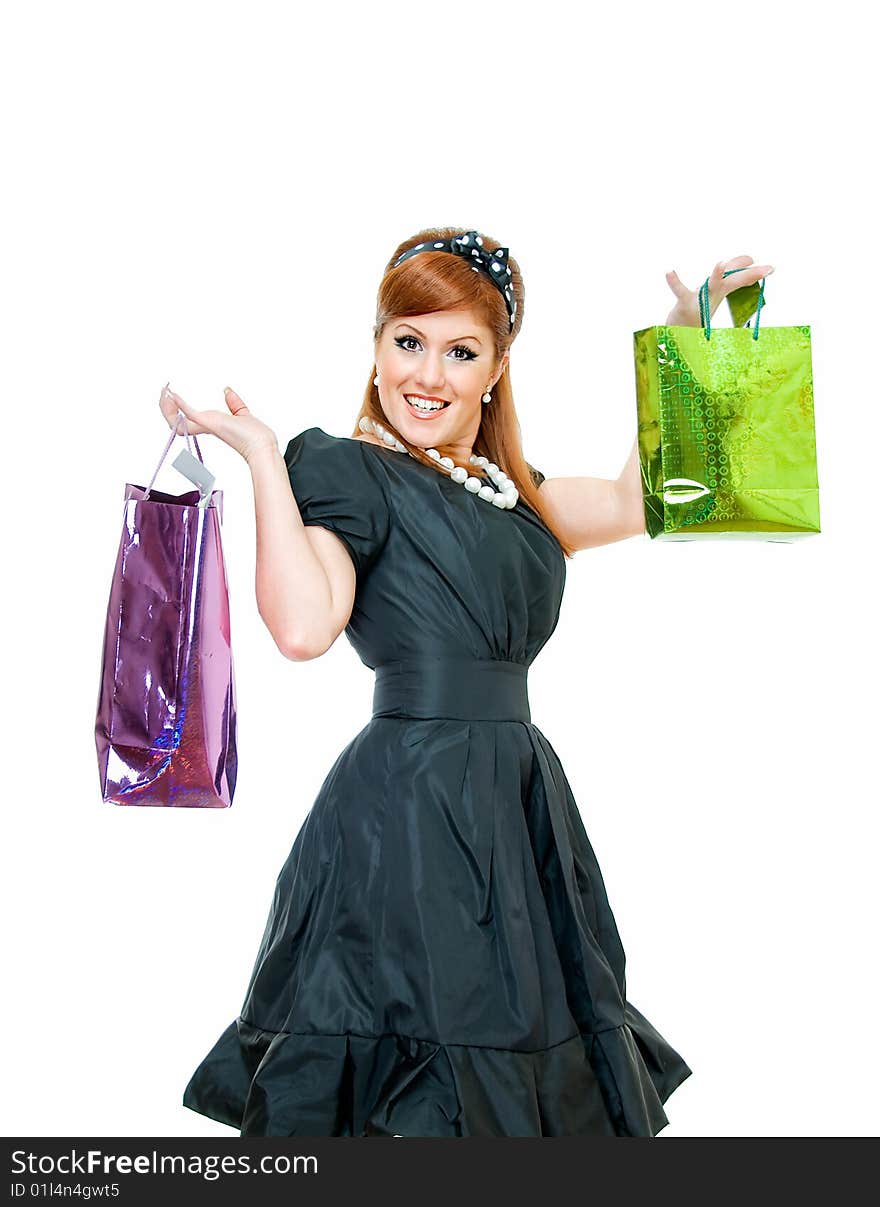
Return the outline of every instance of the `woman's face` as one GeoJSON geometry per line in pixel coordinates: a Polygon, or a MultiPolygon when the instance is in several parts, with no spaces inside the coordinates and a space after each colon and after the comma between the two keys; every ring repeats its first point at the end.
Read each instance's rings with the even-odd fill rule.
{"type": "Polygon", "coordinates": [[[382,409],[389,422],[412,444],[426,448],[442,444],[457,446],[465,453],[471,452],[481,421],[482,394],[493,386],[509,360],[507,352],[496,368],[493,335],[471,310],[448,310],[388,321],[376,348],[379,399],[382,409]],[[449,404],[439,409],[419,411],[407,400],[414,396],[449,404]]]}

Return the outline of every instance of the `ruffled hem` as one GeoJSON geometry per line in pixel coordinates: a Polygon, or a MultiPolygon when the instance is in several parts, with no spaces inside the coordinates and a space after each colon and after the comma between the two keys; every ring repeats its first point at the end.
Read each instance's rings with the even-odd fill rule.
{"type": "Polygon", "coordinates": [[[654,1136],[669,1122],[662,1105],[692,1070],[633,1006],[626,1002],[625,1024],[590,1034],[578,1034],[551,1047],[535,1051],[449,1044],[391,1034],[380,1035],[297,1033],[265,1031],[240,1018],[231,1023],[193,1075],[183,1095],[183,1106],[251,1135],[277,1136],[542,1137],[570,1135],[654,1136]]]}

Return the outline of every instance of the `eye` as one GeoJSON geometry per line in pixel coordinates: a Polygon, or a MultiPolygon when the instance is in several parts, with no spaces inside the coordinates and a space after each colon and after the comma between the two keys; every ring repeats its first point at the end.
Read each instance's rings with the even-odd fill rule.
{"type": "MultiPolygon", "coordinates": [[[[471,349],[464,345],[456,345],[450,350],[453,352],[459,352],[465,355],[454,356],[453,359],[467,361],[475,359],[477,354],[471,349]]],[[[419,346],[419,340],[415,337],[411,335],[403,335],[405,336],[395,337],[394,341],[396,345],[407,351],[411,351],[415,349],[404,346],[410,341],[419,346]]]]}

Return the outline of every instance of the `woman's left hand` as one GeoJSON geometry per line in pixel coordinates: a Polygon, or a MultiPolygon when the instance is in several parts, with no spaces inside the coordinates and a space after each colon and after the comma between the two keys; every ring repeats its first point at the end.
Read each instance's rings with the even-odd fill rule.
{"type": "MultiPolygon", "coordinates": [[[[716,264],[709,278],[710,317],[728,294],[744,286],[750,285],[773,272],[773,267],[768,265],[755,265],[752,257],[743,255],[716,264]],[[732,269],[744,269],[725,278],[723,273],[732,269]]],[[[699,285],[696,291],[689,290],[681,281],[674,269],[666,274],[666,279],[677,300],[666,321],[666,325],[693,326],[702,326],[699,302],[699,285]]]]}

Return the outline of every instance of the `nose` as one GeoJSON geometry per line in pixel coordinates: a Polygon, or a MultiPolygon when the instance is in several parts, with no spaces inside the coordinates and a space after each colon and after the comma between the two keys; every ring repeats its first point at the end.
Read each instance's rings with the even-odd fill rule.
{"type": "Polygon", "coordinates": [[[426,394],[439,393],[443,386],[445,379],[442,356],[439,350],[436,352],[427,354],[420,362],[419,369],[416,379],[420,390],[426,394]]]}

